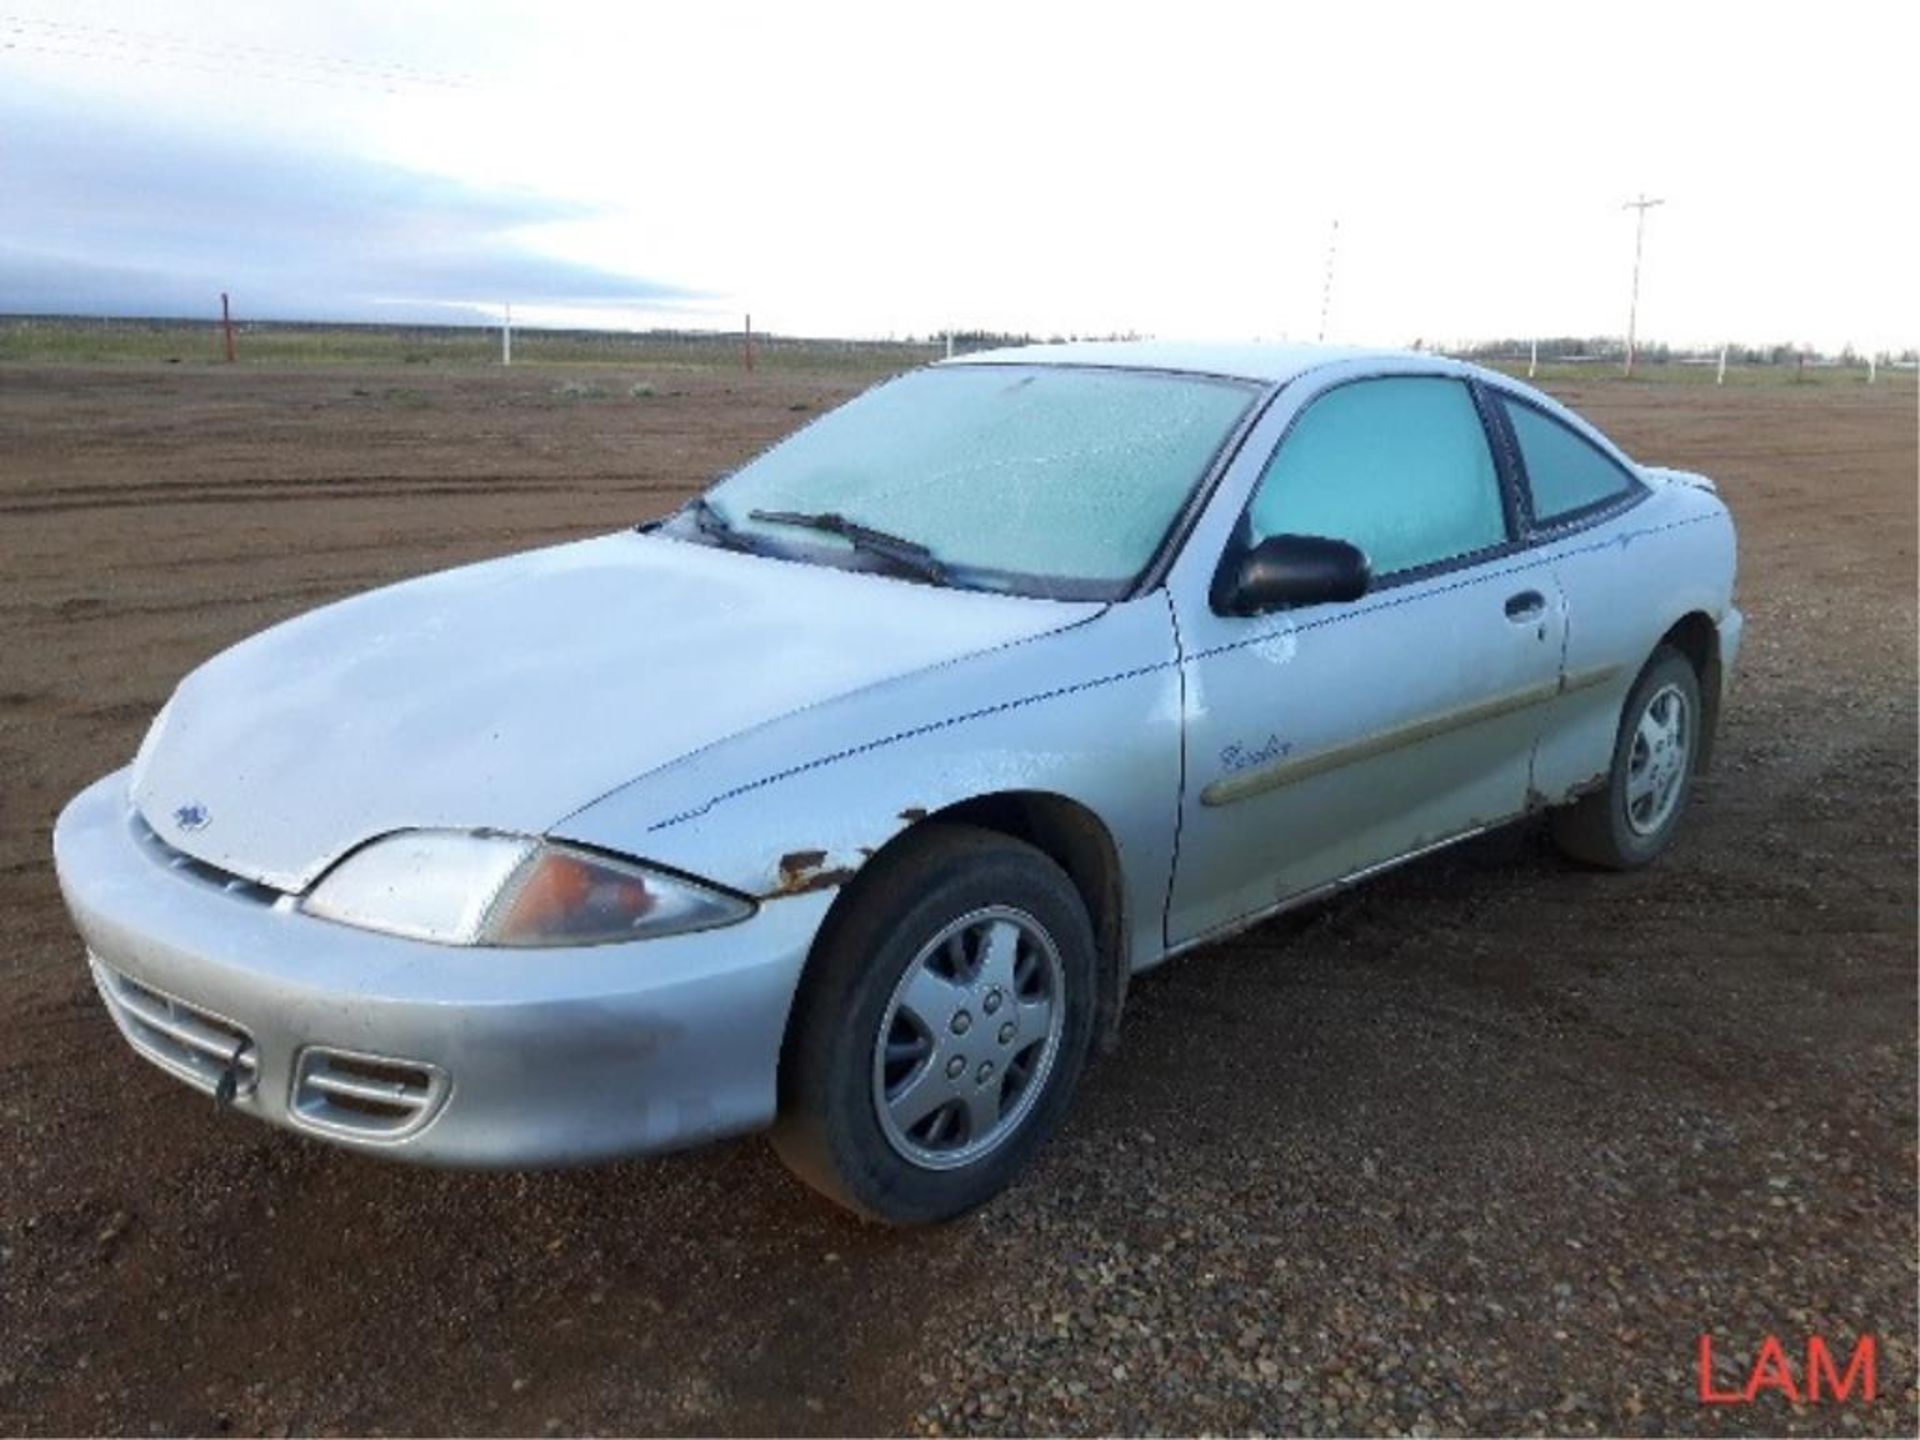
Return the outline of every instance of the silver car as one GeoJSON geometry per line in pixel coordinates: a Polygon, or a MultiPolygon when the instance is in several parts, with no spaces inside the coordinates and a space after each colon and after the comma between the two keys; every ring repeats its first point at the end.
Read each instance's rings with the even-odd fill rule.
{"type": "Polygon", "coordinates": [[[253,636],[186,677],[131,763],[74,798],[54,833],[58,874],[108,1011],[136,1051],[239,1111],[370,1154],[462,1166],[538,1166],[649,1152],[761,1127],[806,1181],[859,1213],[901,1223],[950,1218],[999,1191],[1060,1122],[1093,1045],[1113,1039],[1131,974],[1402,861],[1539,810],[1568,854],[1605,868],[1643,865],[1670,843],[1709,747],[1741,638],[1732,519],[1705,478],[1638,464],[1563,406],[1504,376],[1423,354],[1154,344],[1050,346],[985,353],[903,375],[813,422],[660,523],[424,577],[328,606],[253,636]]]}

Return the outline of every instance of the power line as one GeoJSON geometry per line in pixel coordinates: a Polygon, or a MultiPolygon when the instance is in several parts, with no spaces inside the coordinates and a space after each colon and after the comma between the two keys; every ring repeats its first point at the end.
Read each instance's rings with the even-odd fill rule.
{"type": "Polygon", "coordinates": [[[197,40],[167,33],[0,14],[0,25],[12,27],[16,33],[41,32],[35,38],[73,45],[97,44],[110,49],[136,47],[176,50],[211,58],[240,59],[294,69],[432,84],[465,85],[472,78],[400,62],[359,59],[242,42],[197,40]]]}
{"type": "Polygon", "coordinates": [[[1649,199],[1642,193],[1639,199],[1625,203],[1621,208],[1636,210],[1636,238],[1624,374],[1631,376],[1635,356],[1638,294],[1643,246],[1646,212],[1667,202],[1663,199],[1649,199]]]}
{"type": "Polygon", "coordinates": [[[1323,287],[1318,334],[1318,341],[1325,342],[1333,287],[1339,222],[1335,217],[1331,223],[1325,255],[1323,275],[1323,287]]]}
{"type": "MultiPolygon", "coordinates": [[[[33,54],[87,62],[101,62],[131,68],[149,69],[156,67],[189,71],[232,78],[237,74],[232,63],[200,62],[176,56],[127,54],[117,55],[64,47],[29,44],[0,38],[0,54],[33,54]]],[[[397,93],[403,86],[393,82],[382,83],[366,81],[344,82],[292,71],[256,70],[242,78],[279,81],[339,90],[397,93]]]]}
{"type": "Polygon", "coordinates": [[[397,62],[359,59],[243,43],[201,41],[177,35],[14,15],[0,15],[0,49],[130,65],[157,65],[343,88],[395,90],[416,87],[464,89],[475,85],[473,77],[397,62]]]}
{"type": "MultiPolygon", "coordinates": [[[[34,54],[86,62],[100,62],[137,69],[174,69],[232,78],[237,75],[232,63],[198,62],[191,59],[162,55],[111,55],[61,47],[26,44],[0,39],[0,54],[34,54]]],[[[396,82],[334,80],[295,71],[255,70],[239,78],[290,83],[345,91],[397,93],[407,87],[396,82]]]]}

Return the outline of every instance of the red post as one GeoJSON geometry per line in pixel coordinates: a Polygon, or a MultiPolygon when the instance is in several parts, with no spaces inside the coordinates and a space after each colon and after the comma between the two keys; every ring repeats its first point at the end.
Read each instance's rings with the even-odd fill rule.
{"type": "Polygon", "coordinates": [[[743,348],[744,365],[747,372],[753,372],[755,363],[751,317],[749,312],[745,317],[743,348]]]}
{"type": "Polygon", "coordinates": [[[229,298],[227,292],[221,292],[222,312],[222,322],[225,344],[225,356],[227,363],[233,363],[236,358],[234,331],[230,313],[229,298]]]}

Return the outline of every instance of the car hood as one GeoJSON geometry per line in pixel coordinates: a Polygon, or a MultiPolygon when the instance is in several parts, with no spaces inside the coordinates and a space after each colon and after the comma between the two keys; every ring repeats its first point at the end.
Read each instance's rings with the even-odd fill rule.
{"type": "Polygon", "coordinates": [[[789,562],[630,532],[452,570],[345,600],[271,628],[219,655],[184,680],[143,745],[131,776],[132,802],[165,842],[216,867],[282,890],[302,890],[348,850],[379,834],[414,827],[492,828],[537,834],[612,789],[682,757],[787,714],[885,680],[1077,623],[1102,607],[934,588],[881,576],[789,562]]]}

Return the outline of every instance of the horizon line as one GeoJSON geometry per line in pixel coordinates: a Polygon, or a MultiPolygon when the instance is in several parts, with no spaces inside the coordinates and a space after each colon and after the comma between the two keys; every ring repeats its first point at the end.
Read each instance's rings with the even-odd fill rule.
{"type": "MultiPolygon", "coordinates": [[[[957,327],[903,335],[824,334],[738,328],[595,326],[546,324],[514,321],[510,327],[516,334],[729,340],[781,341],[903,347],[941,345],[951,338],[1019,344],[1179,339],[1146,331],[1067,332],[957,327]]],[[[1542,332],[1537,335],[1503,335],[1430,344],[1422,340],[1379,346],[1447,354],[1518,346],[1523,359],[1528,345],[1584,345],[1580,352],[1539,357],[1546,364],[1582,359],[1619,359],[1626,351],[1625,335],[1542,332]]],[[[1789,340],[1680,342],[1636,338],[1635,351],[1660,350],[1672,355],[1713,358],[1720,350],[1780,352],[1816,359],[1875,356],[1891,360],[1916,355],[1916,347],[1861,349],[1849,344],[1830,350],[1789,340]]],[[[504,321],[477,315],[471,319],[448,317],[433,320],[321,319],[265,315],[233,319],[236,332],[263,325],[317,330],[499,332],[504,321]]],[[[42,322],[59,325],[116,325],[221,330],[221,318],[151,314],[0,310],[0,325],[42,322]]],[[[1243,343],[1348,344],[1352,342],[1293,340],[1283,336],[1271,341],[1257,339],[1243,343]]]]}

